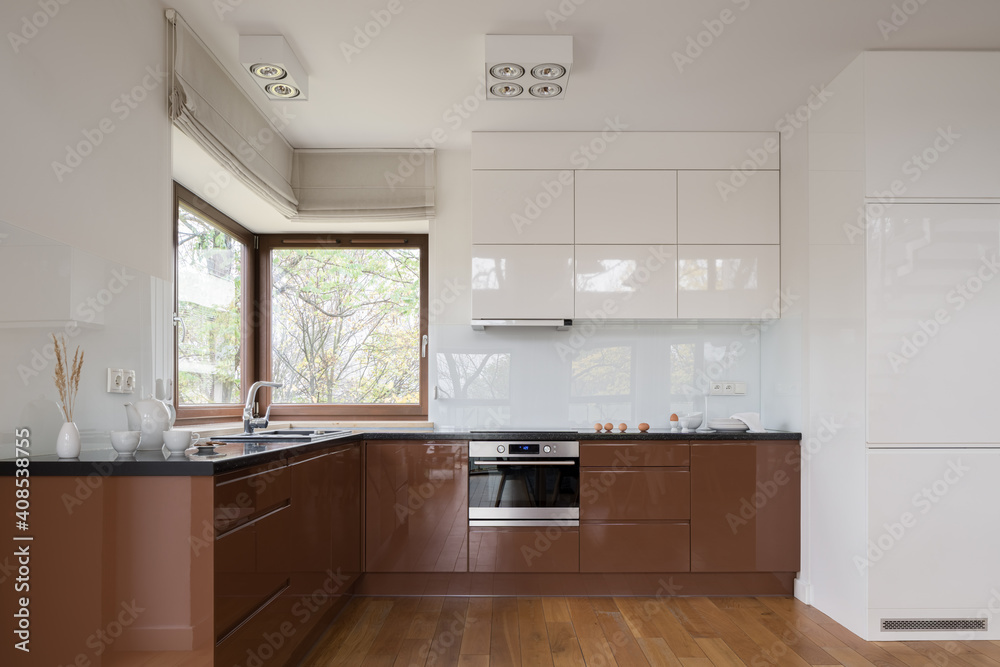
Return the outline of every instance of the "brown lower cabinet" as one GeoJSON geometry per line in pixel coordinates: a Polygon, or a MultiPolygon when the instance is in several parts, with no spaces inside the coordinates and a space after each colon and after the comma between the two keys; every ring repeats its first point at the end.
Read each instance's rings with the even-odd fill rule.
{"type": "Polygon", "coordinates": [[[378,573],[397,572],[467,572],[468,565],[468,443],[464,441],[367,441],[366,446],[365,483],[365,571],[378,573]]]}
{"type": "Polygon", "coordinates": [[[277,667],[294,663],[308,644],[312,633],[340,607],[360,574],[361,534],[361,443],[351,443],[304,455],[285,461],[217,476],[215,490],[215,665],[257,664],[277,667]]]}
{"type": "Polygon", "coordinates": [[[758,441],[695,443],[691,444],[691,560],[692,572],[797,572],[800,564],[800,449],[798,441],[758,441]]]}
{"type": "Polygon", "coordinates": [[[579,528],[562,526],[492,527],[470,527],[470,570],[475,572],[518,573],[564,573],[580,571],[581,532],[579,528]]]}
{"type": "Polygon", "coordinates": [[[591,573],[687,572],[690,568],[690,523],[686,522],[621,522],[583,523],[580,527],[580,571],[591,573]]]}

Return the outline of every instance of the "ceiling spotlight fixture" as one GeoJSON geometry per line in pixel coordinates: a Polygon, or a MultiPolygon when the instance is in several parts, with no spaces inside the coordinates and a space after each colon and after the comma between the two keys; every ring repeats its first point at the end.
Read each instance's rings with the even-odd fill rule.
{"type": "Polygon", "coordinates": [[[531,74],[534,78],[542,80],[553,80],[558,79],[566,73],[566,69],[560,65],[551,63],[547,63],[532,68],[531,74]]]}
{"type": "Polygon", "coordinates": [[[286,99],[294,98],[300,95],[300,91],[296,87],[283,83],[271,83],[264,88],[266,92],[275,97],[286,99]]]}
{"type": "Polygon", "coordinates": [[[263,63],[259,63],[252,66],[250,70],[254,75],[262,79],[275,80],[282,79],[288,74],[284,69],[275,65],[263,63]]]}
{"type": "Polygon", "coordinates": [[[240,61],[245,69],[270,99],[275,101],[304,100],[308,98],[308,76],[283,36],[279,35],[240,35],[239,40],[239,51],[240,61]]]}
{"type": "Polygon", "coordinates": [[[541,83],[530,86],[529,93],[534,96],[541,98],[550,98],[558,96],[562,93],[562,87],[557,84],[547,83],[541,83]]]}
{"type": "Polygon", "coordinates": [[[564,35],[486,35],[486,53],[487,99],[562,99],[565,94],[572,62],[572,36],[564,35]],[[521,95],[526,89],[531,95],[521,95]],[[551,83],[559,79],[559,84],[551,83]]]}
{"type": "Polygon", "coordinates": [[[524,75],[525,71],[524,68],[518,65],[510,63],[505,63],[503,64],[495,65],[490,70],[490,74],[497,79],[508,80],[512,80],[517,79],[524,75]]]}
{"type": "Polygon", "coordinates": [[[508,98],[519,96],[523,91],[523,87],[515,83],[497,83],[491,87],[490,92],[494,95],[499,97],[508,98]]]}

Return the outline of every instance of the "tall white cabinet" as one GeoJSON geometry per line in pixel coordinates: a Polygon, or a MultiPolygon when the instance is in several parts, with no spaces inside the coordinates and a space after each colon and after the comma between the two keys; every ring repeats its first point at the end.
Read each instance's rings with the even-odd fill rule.
{"type": "Polygon", "coordinates": [[[766,319],[778,316],[780,249],[777,135],[773,133],[627,133],[608,139],[601,133],[473,133],[473,319],[547,319],[654,320],[677,319],[766,319]],[[731,172],[731,165],[744,163],[751,154],[766,160],[745,174],[731,172]],[[593,160],[581,160],[581,149],[599,140],[606,150],[593,160]],[[568,284],[562,269],[566,255],[572,255],[572,279],[568,284]],[[548,269],[540,268],[541,256],[559,257],[548,269]]]}

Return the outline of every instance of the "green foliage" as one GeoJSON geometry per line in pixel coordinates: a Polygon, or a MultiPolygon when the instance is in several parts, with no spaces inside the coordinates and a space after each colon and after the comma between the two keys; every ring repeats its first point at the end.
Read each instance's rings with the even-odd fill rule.
{"type": "Polygon", "coordinates": [[[321,249],[280,249],[272,251],[272,378],[285,386],[275,392],[274,401],[284,403],[347,404],[415,404],[419,402],[420,251],[409,249],[321,249]]]}

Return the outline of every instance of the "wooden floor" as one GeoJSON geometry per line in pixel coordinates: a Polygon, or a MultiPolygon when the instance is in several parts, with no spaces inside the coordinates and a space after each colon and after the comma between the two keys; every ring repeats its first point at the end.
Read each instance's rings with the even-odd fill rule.
{"type": "Polygon", "coordinates": [[[897,642],[864,642],[818,611],[792,598],[475,598],[368,598],[354,598],[303,662],[302,667],[356,666],[389,667],[455,665],[464,667],[539,666],[572,666],[767,667],[799,667],[837,665],[848,667],[1000,667],[1000,642],[985,641],[897,642]]]}

